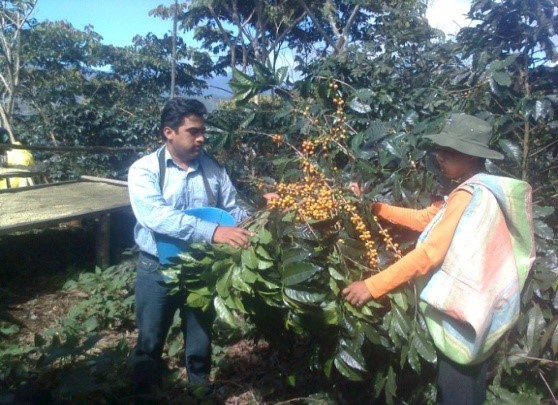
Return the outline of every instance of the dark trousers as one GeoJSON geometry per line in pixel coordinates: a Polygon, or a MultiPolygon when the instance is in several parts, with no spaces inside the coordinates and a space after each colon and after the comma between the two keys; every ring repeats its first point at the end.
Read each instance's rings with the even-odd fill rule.
{"type": "Polygon", "coordinates": [[[454,362],[438,351],[437,395],[436,404],[453,405],[481,405],[486,399],[488,359],[480,363],[471,365],[461,365],[454,362]]]}
{"type": "Polygon", "coordinates": [[[162,387],[162,350],[176,311],[180,310],[181,325],[185,343],[185,363],[189,383],[196,384],[207,384],[211,365],[211,333],[214,317],[213,311],[205,312],[198,309],[188,308],[185,302],[186,297],[184,293],[170,293],[173,287],[165,283],[161,270],[163,268],[153,256],[140,253],[138,261],[135,291],[136,307],[136,320],[139,333],[138,340],[131,359],[133,369],[134,389],[137,394],[151,392],[154,386],[162,387]]]}

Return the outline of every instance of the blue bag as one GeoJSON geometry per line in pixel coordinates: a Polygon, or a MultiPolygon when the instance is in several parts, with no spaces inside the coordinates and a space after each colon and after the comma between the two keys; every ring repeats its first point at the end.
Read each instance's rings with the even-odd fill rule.
{"type": "MultiPolygon", "coordinates": [[[[188,246],[188,242],[162,234],[155,233],[155,239],[160,263],[164,265],[170,265],[176,263],[179,254],[187,250],[188,246]]],[[[213,207],[202,207],[196,208],[187,209],[183,211],[185,214],[190,215],[205,221],[214,223],[225,226],[236,226],[236,221],[232,215],[221,209],[213,207]]]]}

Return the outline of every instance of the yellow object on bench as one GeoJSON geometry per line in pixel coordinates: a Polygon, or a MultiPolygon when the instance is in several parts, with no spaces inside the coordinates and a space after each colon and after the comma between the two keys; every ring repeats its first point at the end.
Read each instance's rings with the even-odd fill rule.
{"type": "MultiPolygon", "coordinates": [[[[0,170],[0,174],[3,171],[10,172],[14,171],[9,166],[25,166],[30,167],[36,165],[32,153],[28,150],[16,149],[6,150],[6,161],[7,167],[0,170]]],[[[32,177],[9,177],[11,178],[0,179],[0,189],[13,188],[29,186],[34,184],[32,177]]],[[[22,145],[18,142],[15,142],[15,144],[22,145]]]]}

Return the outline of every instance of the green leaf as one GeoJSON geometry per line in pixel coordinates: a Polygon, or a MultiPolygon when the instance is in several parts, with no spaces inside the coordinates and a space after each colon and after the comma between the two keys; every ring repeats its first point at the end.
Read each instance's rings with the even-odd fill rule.
{"type": "Polygon", "coordinates": [[[273,262],[273,259],[264,246],[260,245],[258,245],[255,250],[257,256],[261,259],[263,259],[267,261],[273,262]]]}
{"type": "Polygon", "coordinates": [[[274,266],[274,262],[265,260],[259,260],[258,265],[258,270],[266,270],[271,268],[274,266]]]}
{"type": "Polygon", "coordinates": [[[361,146],[362,142],[363,144],[364,134],[361,132],[359,132],[352,138],[351,143],[351,150],[359,152],[358,151],[360,150],[361,146]]]}
{"type": "Polygon", "coordinates": [[[554,332],[552,333],[551,342],[551,348],[554,354],[555,359],[558,355],[558,325],[554,328],[554,332]]]}
{"type": "Polygon", "coordinates": [[[534,117],[536,120],[540,120],[541,118],[545,118],[551,113],[552,109],[552,105],[550,101],[548,100],[537,100],[535,103],[535,112],[534,117]]]}
{"type": "Polygon", "coordinates": [[[410,328],[410,323],[411,323],[409,318],[398,305],[392,305],[392,312],[393,316],[391,325],[399,335],[404,338],[408,336],[410,328]]]}
{"type": "Polygon", "coordinates": [[[0,334],[3,335],[11,335],[16,333],[21,329],[16,325],[15,325],[11,324],[13,325],[4,326],[0,326],[0,334]]]}
{"type": "Polygon", "coordinates": [[[357,371],[356,371],[350,367],[345,363],[343,359],[338,356],[336,356],[333,362],[337,370],[345,377],[350,380],[355,381],[362,381],[362,375],[357,371]]]}
{"type": "Polygon", "coordinates": [[[528,312],[528,322],[527,329],[525,335],[527,341],[527,345],[530,349],[529,354],[532,356],[539,356],[538,350],[538,346],[536,342],[539,336],[541,330],[546,326],[546,322],[540,306],[538,304],[534,304],[532,308],[528,312]]]}
{"type": "Polygon", "coordinates": [[[227,307],[225,303],[221,297],[216,296],[213,301],[217,317],[223,322],[230,326],[232,328],[237,328],[237,323],[236,319],[231,311],[227,307]]]}
{"type": "MultiPolygon", "coordinates": [[[[256,113],[254,112],[247,115],[240,125],[240,128],[245,129],[250,127],[250,126],[254,121],[256,117],[256,113]]],[[[246,101],[243,99],[251,98],[254,94],[253,90],[249,90],[243,96],[239,96],[238,100],[236,97],[232,100],[239,101],[246,101]]]]}
{"type": "Polygon", "coordinates": [[[219,278],[216,283],[215,287],[218,295],[224,298],[228,297],[230,295],[230,291],[232,284],[232,276],[230,273],[226,275],[219,278]]]}
{"type": "Polygon", "coordinates": [[[555,354],[556,352],[558,342],[558,338],[557,334],[558,330],[558,315],[548,322],[548,324],[542,329],[546,332],[541,336],[539,344],[540,347],[543,348],[547,345],[550,339],[552,349],[555,354]]]}
{"type": "Polygon", "coordinates": [[[373,95],[374,97],[374,92],[370,89],[358,89],[358,90],[354,92],[354,96],[364,101],[372,101],[373,95]]]}
{"type": "Polygon", "coordinates": [[[511,77],[511,76],[508,72],[504,71],[494,71],[491,76],[494,81],[500,85],[506,87],[510,86],[512,82],[511,77]]]}
{"type": "Polygon", "coordinates": [[[389,128],[388,125],[380,121],[374,121],[369,124],[369,128],[364,132],[367,136],[367,140],[371,142],[376,142],[380,140],[386,136],[389,128]]]}
{"type": "Polygon", "coordinates": [[[331,266],[329,266],[328,269],[330,275],[332,279],[344,282],[347,282],[348,279],[338,271],[335,267],[331,266]]]}
{"type": "Polygon", "coordinates": [[[272,73],[270,69],[262,64],[256,61],[254,61],[253,65],[254,73],[255,71],[256,80],[262,84],[272,84],[275,78],[272,73]]]}
{"type": "Polygon", "coordinates": [[[366,114],[372,111],[371,107],[367,104],[368,103],[363,102],[357,98],[354,98],[349,101],[348,106],[354,111],[361,114],[366,114]]]}
{"type": "Polygon", "coordinates": [[[511,158],[518,164],[520,164],[522,159],[522,150],[519,145],[509,140],[505,139],[500,139],[499,144],[503,151],[506,156],[511,158]]]}
{"type": "Polygon", "coordinates": [[[353,350],[348,346],[346,347],[340,348],[338,352],[336,357],[342,360],[346,364],[353,369],[360,371],[365,372],[367,371],[362,353],[353,350]]]}
{"type": "Polygon", "coordinates": [[[238,88],[242,86],[246,86],[246,87],[254,85],[254,81],[251,77],[237,69],[233,69],[232,75],[232,79],[230,83],[231,87],[236,88],[238,88]]]}
{"type": "Polygon", "coordinates": [[[255,283],[259,278],[258,274],[251,270],[247,268],[242,268],[240,272],[240,274],[246,283],[251,285],[255,283]]]}
{"type": "Polygon", "coordinates": [[[391,298],[395,301],[396,305],[404,311],[409,307],[409,303],[408,303],[406,295],[404,291],[398,291],[389,294],[390,298],[391,298]]]}
{"type": "Polygon", "coordinates": [[[232,287],[238,291],[242,291],[248,294],[252,294],[253,292],[252,286],[251,286],[258,277],[254,278],[253,275],[255,274],[246,268],[240,268],[236,267],[231,277],[232,283],[232,287]],[[247,279],[250,280],[250,285],[247,280],[247,279]]]}
{"type": "Polygon", "coordinates": [[[260,231],[256,234],[258,243],[263,244],[268,244],[272,242],[272,235],[267,229],[262,227],[260,231]]]}
{"type": "Polygon", "coordinates": [[[211,301],[211,295],[207,287],[205,287],[199,290],[189,292],[186,300],[186,304],[194,308],[200,308],[204,309],[208,307],[211,301]]]}
{"type": "Polygon", "coordinates": [[[336,296],[340,296],[341,290],[337,282],[334,278],[330,277],[329,280],[329,287],[332,293],[336,296]]]}
{"type": "Polygon", "coordinates": [[[534,218],[538,218],[545,217],[552,215],[556,209],[552,206],[543,206],[533,205],[533,214],[534,218]]]}
{"type": "Polygon", "coordinates": [[[161,271],[167,283],[174,283],[178,282],[178,277],[180,273],[180,269],[176,267],[169,267],[162,270],[161,271]]]}
{"type": "MultiPolygon", "coordinates": [[[[407,361],[408,363],[415,372],[420,373],[421,369],[421,365],[416,347],[412,341],[411,341],[407,355],[407,361]]],[[[416,338],[414,336],[413,340],[416,338]]]]}
{"type": "Polygon", "coordinates": [[[357,258],[363,255],[364,244],[361,242],[351,238],[346,238],[348,239],[344,239],[337,244],[337,246],[341,254],[350,258],[357,258]]]}
{"type": "Polygon", "coordinates": [[[282,273],[282,280],[284,285],[288,287],[296,285],[304,282],[309,279],[322,269],[322,268],[315,264],[310,262],[294,262],[283,266],[282,273]]]}
{"type": "Polygon", "coordinates": [[[411,343],[416,350],[419,355],[429,363],[434,363],[436,360],[436,352],[433,345],[431,341],[425,334],[421,329],[416,329],[414,337],[411,343]]]}
{"type": "Polygon", "coordinates": [[[222,276],[227,272],[235,265],[234,261],[230,258],[229,257],[227,258],[222,260],[218,260],[213,263],[212,267],[212,271],[220,276],[222,276]]]}
{"type": "Polygon", "coordinates": [[[284,250],[282,257],[283,267],[292,263],[303,262],[311,256],[311,252],[307,250],[300,247],[291,247],[284,250]]]}
{"type": "Polygon", "coordinates": [[[397,386],[396,379],[396,375],[394,371],[392,366],[390,365],[387,376],[385,388],[387,400],[388,403],[392,403],[394,397],[395,399],[396,396],[397,386]]]}
{"type": "Polygon", "coordinates": [[[278,68],[275,74],[275,80],[277,85],[279,85],[283,83],[287,76],[288,72],[288,67],[286,66],[285,66],[278,68]]]}
{"type": "Polygon", "coordinates": [[[338,324],[339,314],[339,308],[336,302],[335,301],[331,301],[321,308],[322,310],[322,315],[324,323],[328,325],[336,325],[338,324]]]}
{"type": "Polygon", "coordinates": [[[88,318],[83,324],[84,329],[88,332],[91,332],[95,330],[99,327],[99,323],[97,317],[95,316],[88,318]]]}
{"type": "Polygon", "coordinates": [[[363,332],[366,337],[371,343],[376,345],[381,343],[381,338],[378,332],[375,327],[369,324],[365,323],[363,323],[361,327],[362,332],[363,332]]]}
{"type": "Polygon", "coordinates": [[[296,302],[302,303],[313,304],[320,303],[327,297],[327,293],[321,292],[313,292],[301,290],[297,290],[289,288],[285,288],[283,291],[285,296],[296,302]]]}
{"type": "Polygon", "coordinates": [[[326,377],[330,378],[331,376],[331,372],[333,368],[334,363],[334,359],[335,358],[331,357],[327,359],[326,359],[323,364],[323,371],[326,377]]]}
{"type": "Polygon", "coordinates": [[[179,353],[183,346],[182,341],[179,339],[174,339],[170,341],[168,349],[168,354],[170,357],[174,357],[175,355],[179,353]]]}
{"type": "Polygon", "coordinates": [[[532,222],[534,223],[535,234],[540,237],[544,239],[551,240],[554,238],[554,233],[552,229],[544,222],[540,220],[536,219],[532,222]]]}
{"type": "Polygon", "coordinates": [[[252,269],[257,269],[259,260],[253,247],[252,246],[247,249],[243,250],[241,255],[242,265],[245,267],[252,269]]]}
{"type": "Polygon", "coordinates": [[[254,93],[253,89],[249,89],[241,92],[235,93],[235,94],[232,99],[232,101],[241,102],[245,102],[249,99],[254,96],[255,93],[254,93]]]}

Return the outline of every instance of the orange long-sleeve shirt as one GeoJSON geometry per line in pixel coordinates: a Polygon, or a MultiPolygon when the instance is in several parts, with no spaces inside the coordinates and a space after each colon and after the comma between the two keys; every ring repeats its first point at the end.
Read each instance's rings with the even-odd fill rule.
{"type": "MultiPolygon", "coordinates": [[[[377,298],[389,292],[408,281],[418,276],[424,275],[437,266],[442,262],[449,248],[458,223],[472,197],[471,193],[465,190],[457,190],[448,197],[446,208],[442,218],[431,231],[427,240],[405,255],[401,259],[384,270],[366,279],[365,284],[373,297],[377,298]]],[[[374,205],[374,213],[381,218],[416,231],[423,231],[440,209],[442,204],[434,204],[424,209],[420,210],[396,207],[380,203],[374,205]]]]}

